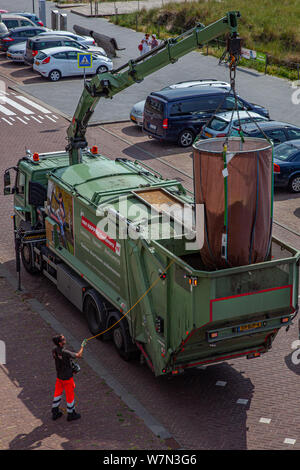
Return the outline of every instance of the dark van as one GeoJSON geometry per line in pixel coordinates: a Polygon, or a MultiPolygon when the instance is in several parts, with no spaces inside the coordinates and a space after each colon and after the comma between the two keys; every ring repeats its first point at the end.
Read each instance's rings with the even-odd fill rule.
{"type": "MultiPolygon", "coordinates": [[[[202,127],[215,112],[224,112],[234,109],[235,105],[234,95],[227,90],[208,87],[191,88],[183,89],[172,89],[153,92],[148,96],[145,105],[144,112],[143,129],[149,136],[163,141],[176,142],[183,147],[187,147],[191,145],[202,127]]],[[[256,112],[264,116],[269,117],[269,111],[259,105],[251,104],[238,96],[238,108],[256,112]]]]}

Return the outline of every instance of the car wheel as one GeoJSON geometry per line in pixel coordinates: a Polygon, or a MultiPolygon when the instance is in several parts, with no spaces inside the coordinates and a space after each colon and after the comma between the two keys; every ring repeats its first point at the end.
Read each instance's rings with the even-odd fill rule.
{"type": "Polygon", "coordinates": [[[61,77],[61,72],[57,70],[52,70],[49,74],[49,76],[48,76],[51,81],[58,81],[61,77]]]}
{"type": "Polygon", "coordinates": [[[108,68],[107,67],[102,65],[101,67],[100,65],[97,69],[97,73],[96,71],[97,74],[104,73],[108,71],[108,68]]]}
{"type": "Polygon", "coordinates": [[[300,192],[300,174],[298,174],[291,178],[291,180],[289,182],[289,189],[291,192],[298,193],[300,192]]]}
{"type": "Polygon", "coordinates": [[[183,147],[187,147],[191,146],[193,142],[195,137],[192,131],[188,129],[186,129],[180,133],[178,139],[178,144],[183,147]]]}

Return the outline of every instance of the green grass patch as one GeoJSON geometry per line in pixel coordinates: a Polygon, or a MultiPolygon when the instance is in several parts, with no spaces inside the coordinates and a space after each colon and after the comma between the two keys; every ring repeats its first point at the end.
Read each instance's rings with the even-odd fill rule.
{"type": "MultiPolygon", "coordinates": [[[[268,64],[267,73],[294,80],[298,78],[297,66],[300,62],[300,0],[294,0],[224,0],[220,1],[214,0],[200,0],[189,3],[168,3],[161,8],[148,10],[143,9],[138,13],[128,14],[110,18],[113,23],[117,21],[119,25],[143,32],[156,33],[160,39],[178,35],[193,27],[199,22],[207,25],[224,16],[227,11],[234,10],[239,10],[242,14],[239,25],[239,34],[244,39],[243,46],[247,48],[266,53],[268,57],[268,64]]],[[[264,65],[254,61],[243,59],[240,64],[264,72],[264,65]]],[[[209,53],[217,56],[221,55],[223,49],[209,46],[209,53]]]]}

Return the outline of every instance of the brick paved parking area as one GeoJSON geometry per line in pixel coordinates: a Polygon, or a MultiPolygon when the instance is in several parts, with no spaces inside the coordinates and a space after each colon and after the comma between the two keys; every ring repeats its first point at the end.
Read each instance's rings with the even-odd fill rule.
{"type": "MultiPolygon", "coordinates": [[[[51,351],[53,344],[51,340],[55,333],[28,304],[26,295],[18,295],[2,276],[0,280],[0,324],[1,338],[6,344],[7,364],[0,366],[0,401],[2,405],[0,411],[0,449],[108,449],[166,449],[165,444],[150,431],[131,409],[122,402],[107,385],[84,361],[80,362],[81,368],[80,375],[75,377],[77,410],[83,415],[79,421],[70,423],[66,421],[66,414],[56,422],[51,421],[51,406],[55,376],[51,351]]],[[[62,407],[67,406],[62,402],[62,407]]]]}
{"type": "MultiPolygon", "coordinates": [[[[105,369],[166,429],[182,449],[300,449],[300,415],[299,411],[300,391],[299,383],[300,367],[292,363],[292,344],[298,337],[297,322],[287,331],[281,331],[269,353],[260,358],[248,361],[244,358],[193,370],[178,377],[163,377],[155,379],[150,370],[136,361],[128,363],[121,360],[111,344],[95,340],[88,343],[86,351],[105,369]]],[[[51,357],[51,338],[54,332],[32,308],[31,299],[36,298],[65,329],[79,342],[89,334],[85,320],[80,312],[67,301],[46,278],[29,276],[23,270],[22,283],[29,295],[17,295],[4,278],[0,278],[0,338],[7,343],[7,364],[0,367],[0,400],[7,405],[0,408],[0,448],[56,448],[63,449],[104,448],[109,449],[124,448],[167,448],[169,443],[155,436],[138,416],[128,408],[85,360],[81,362],[82,370],[76,379],[79,411],[83,413],[80,423],[66,423],[65,417],[54,424],[49,417],[55,375],[51,357]]],[[[191,189],[191,150],[185,151],[173,146],[163,146],[149,140],[128,123],[88,128],[88,142],[99,146],[100,152],[112,158],[119,157],[136,158],[153,167],[167,177],[176,177],[191,189]]],[[[0,125],[1,142],[6,142],[1,151],[0,171],[16,163],[27,145],[32,151],[51,151],[64,149],[67,121],[58,115],[57,122],[30,125],[20,122],[7,126],[4,134],[0,125]]],[[[13,237],[11,228],[12,198],[0,196],[2,227],[0,234],[0,261],[4,270],[12,275],[15,271],[13,237]]],[[[299,232],[299,199],[286,192],[276,193],[275,218],[299,232]]],[[[276,226],[275,234],[300,249],[300,238],[276,226]]]]}

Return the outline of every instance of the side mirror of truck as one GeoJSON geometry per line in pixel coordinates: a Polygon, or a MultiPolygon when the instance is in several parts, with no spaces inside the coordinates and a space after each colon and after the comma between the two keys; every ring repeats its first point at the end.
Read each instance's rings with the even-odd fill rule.
{"type": "MultiPolygon", "coordinates": [[[[11,177],[10,173],[11,167],[4,172],[4,195],[7,195],[12,194],[15,192],[15,188],[13,187],[11,187],[11,177]]],[[[15,169],[14,166],[13,169],[15,169]]]]}

